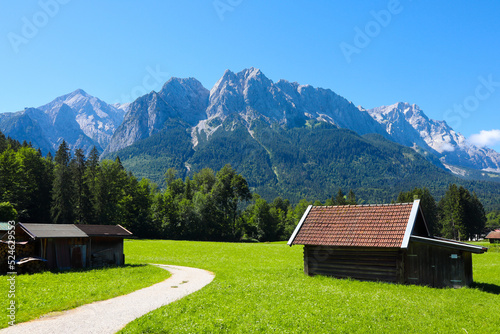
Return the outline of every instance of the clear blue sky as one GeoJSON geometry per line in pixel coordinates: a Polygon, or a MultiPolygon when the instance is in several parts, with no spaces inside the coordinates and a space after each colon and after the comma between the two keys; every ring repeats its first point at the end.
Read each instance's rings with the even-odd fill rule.
{"type": "MultiPolygon", "coordinates": [[[[196,77],[209,90],[227,68],[236,72],[251,66],[259,68],[273,81],[284,79],[331,89],[356,104],[369,108],[401,101],[418,104],[430,118],[444,120],[466,136],[500,128],[500,3],[493,1],[426,2],[417,0],[385,1],[266,1],[262,0],[118,1],[70,0],[2,1],[0,15],[0,112],[15,111],[44,104],[79,87],[109,103],[124,102],[146,90],[158,90],[169,77],[196,77]]],[[[500,132],[488,132],[492,140],[490,146],[500,151],[500,132]]]]}

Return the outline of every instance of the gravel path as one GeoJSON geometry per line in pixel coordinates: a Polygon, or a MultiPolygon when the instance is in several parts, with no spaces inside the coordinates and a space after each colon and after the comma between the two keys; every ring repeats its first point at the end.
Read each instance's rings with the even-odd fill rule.
{"type": "Polygon", "coordinates": [[[172,276],[166,280],[149,287],[118,297],[81,306],[77,308],[16,325],[0,330],[0,334],[14,333],[31,334],[54,333],[114,333],[121,329],[127,324],[137,318],[149,312],[179,299],[202,288],[213,280],[214,274],[201,269],[169,265],[157,265],[171,272],[172,276]]]}

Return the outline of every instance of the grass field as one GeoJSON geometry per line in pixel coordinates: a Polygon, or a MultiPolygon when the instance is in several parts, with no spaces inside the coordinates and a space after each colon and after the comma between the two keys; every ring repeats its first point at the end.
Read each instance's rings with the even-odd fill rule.
{"type": "MultiPolygon", "coordinates": [[[[82,271],[55,273],[48,272],[30,275],[20,275],[16,277],[16,323],[27,321],[51,312],[67,310],[85,304],[126,294],[161,281],[169,277],[169,273],[163,269],[154,266],[144,265],[129,266],[82,271]]],[[[8,327],[7,309],[9,300],[7,276],[0,276],[0,290],[3,294],[0,298],[1,317],[0,328],[8,327]]]]}
{"type": "Polygon", "coordinates": [[[257,332],[292,333],[500,333],[500,252],[498,247],[493,248],[487,253],[473,256],[475,288],[444,289],[336,279],[324,277],[309,277],[303,274],[302,247],[296,246],[291,248],[282,243],[260,244],[249,244],[171,241],[148,241],[132,240],[125,243],[126,258],[133,263],[164,263],[202,268],[215,272],[216,276],[213,282],[201,290],[178,301],[152,312],[128,325],[122,333],[253,333],[257,332]]]}

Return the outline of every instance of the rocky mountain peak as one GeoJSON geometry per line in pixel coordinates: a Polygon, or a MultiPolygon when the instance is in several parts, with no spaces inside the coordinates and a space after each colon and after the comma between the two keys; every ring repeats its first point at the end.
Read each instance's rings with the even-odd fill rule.
{"type": "Polygon", "coordinates": [[[500,170],[500,154],[490,149],[485,149],[479,148],[469,143],[463,135],[456,132],[443,121],[429,119],[423,111],[415,104],[401,102],[390,105],[367,110],[370,115],[378,122],[385,127],[387,133],[391,135],[391,139],[406,146],[413,147],[417,146],[439,158],[443,164],[451,165],[455,165],[479,169],[500,170]]]}

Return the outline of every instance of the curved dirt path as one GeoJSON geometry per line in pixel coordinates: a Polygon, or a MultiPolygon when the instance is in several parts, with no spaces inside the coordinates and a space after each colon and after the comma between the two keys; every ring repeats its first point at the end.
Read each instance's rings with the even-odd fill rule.
{"type": "Polygon", "coordinates": [[[118,331],[131,321],[149,312],[179,299],[202,288],[213,280],[214,274],[201,269],[169,265],[156,265],[171,272],[172,276],[166,280],[149,287],[138,290],[129,294],[80,306],[74,309],[58,313],[53,316],[49,316],[23,323],[0,330],[0,334],[15,333],[25,334],[60,333],[114,333],[118,331]]]}

